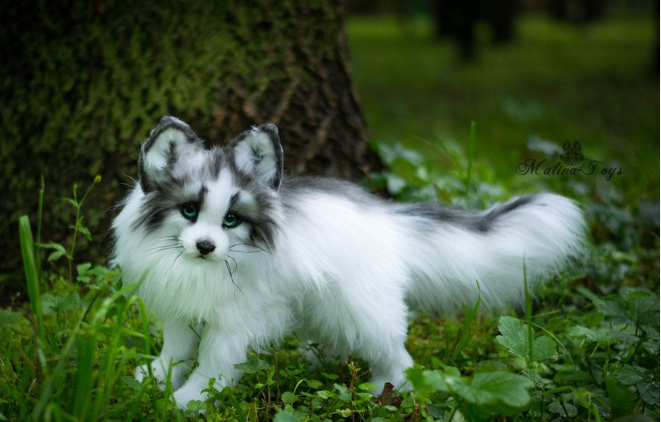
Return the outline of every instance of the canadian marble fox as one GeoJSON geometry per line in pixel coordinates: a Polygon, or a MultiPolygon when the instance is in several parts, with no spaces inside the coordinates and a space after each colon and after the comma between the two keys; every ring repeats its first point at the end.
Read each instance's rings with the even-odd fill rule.
{"type": "MultiPolygon", "coordinates": [[[[520,197],[483,211],[466,211],[430,203],[399,204],[380,199],[345,181],[328,178],[287,178],[283,170],[283,152],[276,127],[268,123],[243,132],[227,146],[207,148],[186,123],[172,117],[164,117],[142,146],[139,161],[140,176],[113,223],[115,239],[113,261],[121,266],[126,283],[139,283],[138,294],[164,323],[164,343],[160,356],[150,364],[156,377],[163,382],[169,371],[177,405],[183,409],[190,400],[204,400],[209,378],[215,378],[218,389],[236,382],[241,375],[233,365],[246,361],[247,349],[277,341],[284,333],[295,332],[301,340],[319,343],[330,356],[358,355],[370,363],[372,382],[379,392],[387,381],[398,387],[406,384],[404,371],[414,363],[404,346],[409,308],[445,313],[476,300],[478,279],[484,308],[495,309],[522,299],[524,255],[529,280],[541,280],[563,265],[570,256],[578,252],[584,240],[584,219],[576,203],[564,197],[546,193],[520,197]],[[200,364],[186,377],[195,358],[200,364]],[[190,327],[199,327],[200,339],[190,327]]],[[[140,380],[147,370],[145,365],[135,373],[140,380]]]]}

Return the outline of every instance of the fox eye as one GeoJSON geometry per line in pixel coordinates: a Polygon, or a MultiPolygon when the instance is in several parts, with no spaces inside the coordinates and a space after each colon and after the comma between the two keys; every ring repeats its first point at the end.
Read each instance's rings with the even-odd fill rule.
{"type": "Polygon", "coordinates": [[[241,222],[240,218],[237,216],[233,214],[227,214],[224,218],[222,223],[224,227],[229,228],[234,228],[238,226],[241,222]]]}
{"type": "Polygon", "coordinates": [[[192,203],[187,203],[182,205],[180,208],[181,213],[186,219],[191,220],[195,220],[197,217],[199,213],[199,207],[197,203],[191,202],[192,203]]]}

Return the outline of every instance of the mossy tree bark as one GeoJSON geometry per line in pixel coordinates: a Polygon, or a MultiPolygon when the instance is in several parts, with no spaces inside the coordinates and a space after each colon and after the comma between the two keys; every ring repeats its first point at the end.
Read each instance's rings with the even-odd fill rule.
{"type": "MultiPolygon", "coordinates": [[[[368,146],[366,124],[353,91],[341,5],[333,1],[293,0],[206,2],[135,2],[71,0],[67,2],[13,2],[0,5],[1,24],[0,105],[0,177],[4,198],[0,203],[3,256],[17,257],[15,217],[25,212],[36,213],[38,176],[45,175],[46,184],[45,240],[66,240],[72,215],[67,203],[56,199],[69,195],[72,183],[90,181],[95,174],[102,174],[104,182],[92,195],[85,221],[94,233],[103,233],[111,218],[110,207],[126,193],[127,175],[137,175],[135,160],[138,146],[162,115],[175,115],[188,122],[209,143],[221,145],[249,126],[267,121],[278,124],[286,153],[286,168],[290,174],[327,174],[356,180],[380,164],[368,146]]],[[[3,260],[1,271],[17,269],[17,259],[3,260]]],[[[106,253],[99,238],[92,249],[106,253]]]]}

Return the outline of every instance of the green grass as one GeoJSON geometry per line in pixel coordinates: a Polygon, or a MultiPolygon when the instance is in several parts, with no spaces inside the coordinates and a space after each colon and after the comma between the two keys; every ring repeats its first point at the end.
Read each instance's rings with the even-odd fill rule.
{"type": "MultiPolygon", "coordinates": [[[[178,411],[169,398],[171,391],[159,391],[153,377],[139,383],[132,378],[133,369],[158,354],[162,339],[157,325],[151,325],[143,303],[122,284],[121,273],[94,263],[76,262],[73,246],[33,240],[26,217],[16,232],[21,239],[30,303],[0,311],[0,420],[22,421],[119,420],[197,420],[196,410],[205,409],[207,421],[381,421],[385,420],[594,421],[606,421],[633,414],[659,420],[659,390],[658,83],[641,79],[651,30],[646,22],[632,19],[604,22],[583,31],[529,18],[522,20],[520,43],[500,49],[484,49],[480,65],[460,65],[453,60],[451,47],[428,41],[429,24],[421,20],[403,30],[390,19],[354,19],[349,22],[355,77],[377,148],[389,168],[371,179],[401,200],[437,198],[463,205],[484,206],[517,192],[550,189],[569,194],[580,201],[588,217],[593,241],[585,258],[526,297],[524,311],[490,315],[479,312],[479,300],[454,319],[424,314],[414,315],[407,346],[417,364],[408,373],[414,392],[374,397],[369,392],[369,369],[365,362],[325,363],[313,372],[298,352],[298,341],[292,336],[265,354],[250,353],[250,360],[240,367],[245,376],[236,387],[214,391],[209,403],[194,403],[187,414],[178,411]],[[530,134],[560,144],[566,139],[580,139],[586,155],[623,163],[628,173],[609,182],[599,177],[516,176],[515,165],[526,157],[557,159],[552,150],[525,145],[530,134]]],[[[70,227],[79,247],[102,247],[84,227],[84,196],[79,202],[75,197],[69,200],[77,215],[70,227]]]]}

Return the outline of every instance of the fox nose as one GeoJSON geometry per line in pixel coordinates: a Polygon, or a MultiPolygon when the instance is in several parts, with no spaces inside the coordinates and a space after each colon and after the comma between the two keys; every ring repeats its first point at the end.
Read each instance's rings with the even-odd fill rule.
{"type": "Polygon", "coordinates": [[[216,247],[215,246],[214,244],[207,240],[197,241],[196,246],[201,255],[206,255],[214,251],[216,247]]]}

